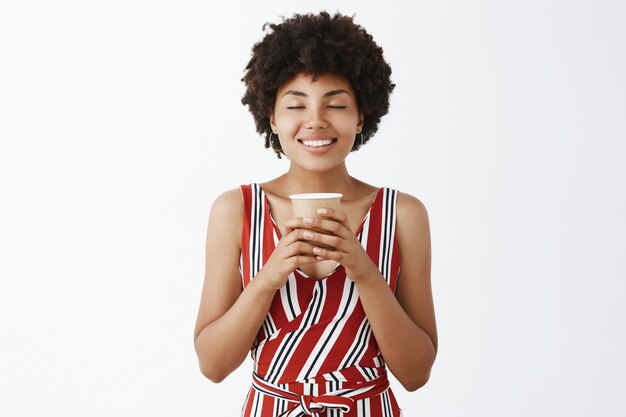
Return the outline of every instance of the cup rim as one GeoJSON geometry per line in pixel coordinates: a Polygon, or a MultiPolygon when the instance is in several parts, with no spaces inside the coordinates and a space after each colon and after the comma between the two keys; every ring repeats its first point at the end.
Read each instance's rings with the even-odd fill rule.
{"type": "Polygon", "coordinates": [[[343,194],[339,193],[300,193],[298,194],[293,194],[289,195],[290,200],[291,199],[326,199],[339,198],[343,197],[343,194]]]}

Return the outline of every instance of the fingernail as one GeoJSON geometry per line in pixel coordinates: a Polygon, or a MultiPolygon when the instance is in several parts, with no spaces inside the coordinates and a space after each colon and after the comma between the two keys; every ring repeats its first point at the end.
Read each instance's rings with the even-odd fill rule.
{"type": "Polygon", "coordinates": [[[311,224],[313,223],[313,219],[309,218],[305,218],[307,217],[303,218],[303,223],[306,224],[311,224]]]}
{"type": "Polygon", "coordinates": [[[315,258],[319,261],[320,261],[324,260],[324,258],[320,256],[318,256],[315,258]]]}
{"type": "Polygon", "coordinates": [[[328,214],[327,209],[323,208],[318,208],[317,211],[318,214],[328,214]]]}
{"type": "Polygon", "coordinates": [[[319,255],[321,253],[321,249],[316,247],[314,248],[313,249],[313,253],[314,253],[319,255]]]}
{"type": "Polygon", "coordinates": [[[305,239],[310,239],[314,237],[313,233],[306,231],[303,235],[305,239]]]}

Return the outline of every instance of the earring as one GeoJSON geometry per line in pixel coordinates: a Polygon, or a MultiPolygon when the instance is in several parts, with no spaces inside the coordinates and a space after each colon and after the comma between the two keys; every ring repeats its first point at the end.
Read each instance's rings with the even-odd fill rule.
{"type": "Polygon", "coordinates": [[[359,138],[359,144],[357,148],[354,150],[357,150],[361,148],[363,144],[363,136],[361,132],[358,132],[357,135],[359,138]]]}
{"type": "Polygon", "coordinates": [[[270,147],[271,145],[272,149],[275,149],[274,144],[273,135],[275,135],[275,132],[271,132],[269,137],[270,147]]]}
{"type": "Polygon", "coordinates": [[[270,147],[274,150],[279,152],[284,155],[285,155],[284,151],[283,151],[279,141],[278,139],[278,135],[275,132],[271,132],[269,137],[270,147]],[[275,135],[278,141],[278,146],[275,146],[273,138],[273,135],[275,135]]]}

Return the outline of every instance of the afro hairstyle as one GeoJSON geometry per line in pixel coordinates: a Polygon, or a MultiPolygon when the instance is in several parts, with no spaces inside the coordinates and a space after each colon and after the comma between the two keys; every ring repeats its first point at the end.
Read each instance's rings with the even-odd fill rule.
{"type": "Polygon", "coordinates": [[[336,13],[332,16],[327,12],[323,11],[318,14],[295,14],[290,18],[282,18],[282,23],[264,23],[263,31],[270,29],[261,41],[254,44],[251,58],[245,69],[242,80],[247,88],[241,102],[248,107],[254,118],[257,132],[265,137],[265,148],[272,148],[280,159],[283,153],[279,141],[271,141],[272,130],[269,119],[273,111],[278,88],[292,77],[300,73],[312,76],[314,81],[323,73],[335,73],[347,78],[355,90],[358,109],[365,119],[358,145],[356,137],[352,152],[368,141],[376,133],[381,117],[387,113],[389,108],[389,97],[395,86],[391,81],[391,66],[384,60],[382,48],[378,46],[364,28],[354,22],[352,17],[336,13]]]}

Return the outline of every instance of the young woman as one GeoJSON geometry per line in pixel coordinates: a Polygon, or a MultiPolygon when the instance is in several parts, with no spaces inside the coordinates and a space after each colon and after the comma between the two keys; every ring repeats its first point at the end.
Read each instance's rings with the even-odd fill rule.
{"type": "Polygon", "coordinates": [[[209,218],[206,242],[206,272],[195,332],[195,346],[202,374],[218,383],[239,366],[250,351],[254,364],[252,384],[242,410],[243,417],[305,416],[401,416],[401,411],[390,389],[386,371],[387,366],[405,388],[412,392],[427,383],[437,350],[437,335],[430,279],[430,237],[428,216],[424,205],[413,196],[388,188],[369,185],[349,175],[345,158],[370,140],[376,131],[381,117],[388,112],[389,96],[395,86],[390,80],[391,69],[371,36],[348,16],[324,13],[296,15],[271,26],[263,40],[255,45],[243,80],[248,88],[242,100],[254,116],[258,132],[265,136],[265,146],[290,159],[288,172],[262,184],[247,184],[221,194],[214,202],[209,218]],[[338,192],[343,194],[339,210],[321,210],[319,219],[292,218],[290,193],[338,192]]]}

